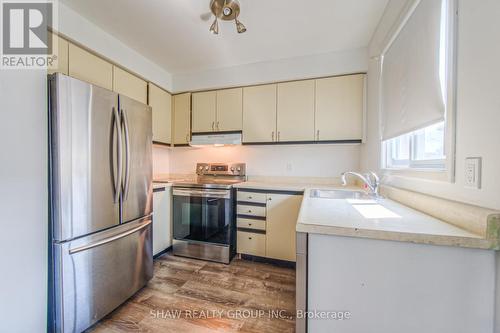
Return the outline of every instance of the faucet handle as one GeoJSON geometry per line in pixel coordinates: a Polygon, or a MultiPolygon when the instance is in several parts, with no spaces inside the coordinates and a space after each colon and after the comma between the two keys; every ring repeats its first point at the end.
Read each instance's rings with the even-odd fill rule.
{"type": "Polygon", "coordinates": [[[374,184],[378,185],[380,183],[380,179],[378,175],[373,171],[369,171],[369,176],[370,180],[372,177],[374,181],[374,184]]]}

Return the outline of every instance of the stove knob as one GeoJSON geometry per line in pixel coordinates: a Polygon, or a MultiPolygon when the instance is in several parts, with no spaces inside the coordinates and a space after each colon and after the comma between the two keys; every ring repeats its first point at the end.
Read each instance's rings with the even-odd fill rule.
{"type": "Polygon", "coordinates": [[[240,172],[241,170],[240,166],[239,168],[238,166],[237,171],[240,172]]]}
{"type": "Polygon", "coordinates": [[[233,172],[236,170],[234,169],[236,168],[232,167],[229,169],[233,172]]]}
{"type": "Polygon", "coordinates": [[[209,166],[205,166],[205,170],[208,171],[209,170],[209,166]]]}
{"type": "Polygon", "coordinates": [[[200,171],[203,170],[204,167],[200,165],[199,168],[200,171]]]}

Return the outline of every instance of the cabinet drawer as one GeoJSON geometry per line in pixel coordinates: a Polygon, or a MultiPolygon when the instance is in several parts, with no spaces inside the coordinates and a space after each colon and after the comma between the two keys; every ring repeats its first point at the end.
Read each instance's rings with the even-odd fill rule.
{"type": "Polygon", "coordinates": [[[266,221],[243,218],[237,218],[237,227],[240,228],[254,229],[261,230],[265,230],[266,228],[266,221]]]}
{"type": "Polygon", "coordinates": [[[237,207],[237,214],[247,215],[252,216],[265,217],[266,215],[266,207],[255,206],[238,204],[237,207]]]}
{"type": "Polygon", "coordinates": [[[256,203],[260,203],[265,204],[266,202],[266,193],[258,193],[250,192],[238,191],[237,196],[237,201],[249,202],[256,203]]]}
{"type": "Polygon", "coordinates": [[[266,253],[265,249],[266,243],[266,235],[262,234],[247,232],[237,231],[237,252],[247,254],[253,255],[260,256],[264,257],[266,253]]]}

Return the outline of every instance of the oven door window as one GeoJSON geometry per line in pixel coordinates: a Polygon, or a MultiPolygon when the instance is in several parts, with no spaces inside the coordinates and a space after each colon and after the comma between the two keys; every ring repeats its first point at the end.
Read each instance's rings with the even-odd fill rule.
{"type": "Polygon", "coordinates": [[[174,239],[181,240],[189,240],[220,244],[229,244],[231,210],[230,199],[189,196],[178,196],[174,195],[173,202],[174,239]]]}

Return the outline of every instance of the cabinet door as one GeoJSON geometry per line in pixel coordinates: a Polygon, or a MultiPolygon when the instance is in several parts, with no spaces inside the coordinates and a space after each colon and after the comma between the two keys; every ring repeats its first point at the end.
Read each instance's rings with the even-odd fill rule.
{"type": "Polygon", "coordinates": [[[276,104],[277,84],[271,84],[269,85],[265,85],[243,88],[243,142],[271,142],[277,140],[276,131],[276,104]]]}
{"type": "Polygon", "coordinates": [[[302,195],[267,194],[267,211],[266,234],[266,257],[283,260],[291,261],[295,261],[296,253],[296,224],[302,199],[302,195]]]}
{"type": "Polygon", "coordinates": [[[52,66],[48,66],[47,70],[49,75],[56,72],[68,75],[68,52],[69,44],[66,40],[51,32],[49,32],[54,40],[57,41],[57,51],[54,55],[58,56],[56,60],[52,66]]]}
{"type": "Polygon", "coordinates": [[[107,89],[112,91],[113,85],[113,65],[110,63],[87,51],[69,42],[69,57],[68,55],[69,62],[68,71],[69,75],[76,78],[107,89]]]}
{"type": "Polygon", "coordinates": [[[217,107],[216,130],[219,131],[238,131],[242,130],[242,88],[237,88],[233,89],[227,89],[216,91],[216,103],[217,107]]]}
{"type": "Polygon", "coordinates": [[[114,91],[136,100],[144,104],[147,104],[147,82],[132,74],[116,66],[113,66],[113,89],[114,91]]]}
{"type": "Polygon", "coordinates": [[[364,74],[352,75],[342,76],[320,79],[316,80],[316,103],[315,118],[316,140],[345,140],[362,139],[363,135],[363,116],[364,94],[364,74]]]}
{"type": "Polygon", "coordinates": [[[208,92],[201,92],[192,94],[192,101],[193,105],[192,112],[192,132],[210,132],[215,130],[216,112],[216,91],[210,91],[208,92]]]}
{"type": "Polygon", "coordinates": [[[278,84],[277,105],[277,121],[278,141],[314,141],[314,97],[315,84],[314,80],[305,80],[278,84]]]}
{"type": "Polygon", "coordinates": [[[149,83],[149,104],[152,108],[152,113],[153,141],[166,144],[171,144],[171,130],[172,124],[171,120],[172,116],[171,107],[172,109],[172,99],[170,94],[162,89],[151,83],[149,83]]]}
{"type": "Polygon", "coordinates": [[[172,200],[171,187],[167,186],[164,190],[154,192],[153,197],[153,210],[154,214],[153,219],[153,255],[155,255],[172,245],[172,200]]]}
{"type": "Polygon", "coordinates": [[[188,144],[190,137],[190,121],[191,99],[191,93],[185,93],[183,94],[173,96],[174,116],[174,144],[188,144]]]}

